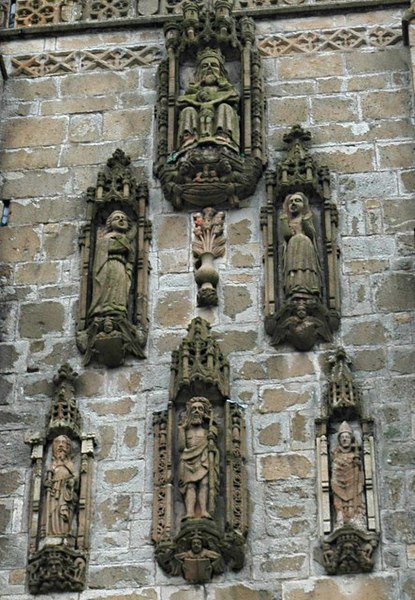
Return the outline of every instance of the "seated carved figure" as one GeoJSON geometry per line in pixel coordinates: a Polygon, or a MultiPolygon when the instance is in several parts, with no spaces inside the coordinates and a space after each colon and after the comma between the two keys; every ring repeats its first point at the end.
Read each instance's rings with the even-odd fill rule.
{"type": "Polygon", "coordinates": [[[185,149],[200,142],[221,144],[229,146],[234,150],[239,151],[239,120],[237,110],[239,102],[239,93],[229,81],[227,73],[224,67],[224,60],[221,51],[208,48],[198,53],[195,74],[195,81],[191,82],[185,93],[177,99],[177,106],[180,111],[178,129],[178,146],[179,150],[185,149]]]}

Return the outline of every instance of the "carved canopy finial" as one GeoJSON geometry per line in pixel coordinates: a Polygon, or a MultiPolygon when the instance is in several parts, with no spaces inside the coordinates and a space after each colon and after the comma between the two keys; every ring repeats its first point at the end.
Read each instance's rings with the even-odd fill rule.
{"type": "Polygon", "coordinates": [[[58,373],[54,378],[55,390],[51,406],[47,435],[48,439],[52,439],[57,434],[65,433],[72,438],[79,438],[81,434],[82,423],[80,414],[75,397],[75,384],[78,374],[73,370],[69,364],[64,364],[59,368],[58,373]]]}
{"type": "Polygon", "coordinates": [[[343,348],[338,348],[334,354],[330,356],[329,363],[331,366],[331,372],[329,381],[328,398],[328,409],[330,415],[344,409],[350,409],[356,415],[361,415],[361,395],[359,390],[356,385],[350,368],[352,364],[350,359],[343,348]]]}

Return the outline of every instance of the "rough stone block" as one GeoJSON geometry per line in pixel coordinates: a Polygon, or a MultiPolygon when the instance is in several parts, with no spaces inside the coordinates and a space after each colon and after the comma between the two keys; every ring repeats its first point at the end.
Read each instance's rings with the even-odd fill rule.
{"type": "Polygon", "coordinates": [[[189,219],[187,215],[163,215],[157,220],[156,229],[157,237],[159,241],[158,245],[160,250],[172,249],[176,250],[182,248],[188,249],[189,245],[189,219]]]}
{"type": "Polygon", "coordinates": [[[55,197],[58,192],[63,193],[68,187],[70,180],[70,172],[66,169],[47,169],[43,170],[32,170],[25,172],[7,173],[3,189],[4,197],[11,198],[35,198],[51,196],[55,197]]]}
{"type": "Polygon", "coordinates": [[[155,311],[155,316],[161,327],[182,327],[187,325],[191,318],[191,311],[192,307],[191,300],[191,290],[184,290],[182,291],[172,291],[165,293],[160,297],[158,299],[155,311]]]}
{"type": "Polygon", "coordinates": [[[269,100],[268,105],[269,124],[272,128],[281,124],[284,125],[288,123],[303,123],[307,121],[309,114],[308,101],[307,97],[298,98],[298,97],[283,97],[269,100]]]}
{"type": "Polygon", "coordinates": [[[41,115],[67,115],[75,113],[95,113],[112,110],[116,109],[117,99],[116,94],[112,95],[108,92],[102,96],[95,96],[76,98],[69,97],[61,99],[43,101],[40,106],[41,115]]]}
{"type": "Polygon", "coordinates": [[[20,170],[53,168],[58,166],[58,161],[60,153],[60,148],[56,146],[52,147],[43,147],[18,149],[6,150],[0,153],[0,164],[4,172],[7,170],[13,171],[20,170]]]}
{"type": "Polygon", "coordinates": [[[399,169],[412,167],[414,163],[414,148],[412,142],[390,143],[383,145],[378,144],[379,165],[381,169],[399,169]]]}
{"type": "Polygon", "coordinates": [[[150,136],[152,130],[153,112],[151,108],[143,108],[136,110],[130,110],[118,111],[104,114],[103,125],[103,135],[106,140],[122,140],[129,137],[146,137],[150,136]]]}
{"type": "Polygon", "coordinates": [[[310,401],[310,391],[305,391],[301,393],[297,391],[288,389],[284,387],[280,386],[279,387],[275,386],[275,387],[264,390],[262,398],[261,411],[264,412],[281,412],[286,410],[287,408],[298,405],[303,405],[310,401]]]}
{"type": "Polygon", "coordinates": [[[40,146],[60,144],[65,141],[67,133],[68,121],[67,117],[37,117],[17,118],[6,121],[3,142],[3,148],[18,148],[30,146],[40,146]]]}
{"type": "Polygon", "coordinates": [[[89,580],[88,584],[91,589],[107,589],[142,586],[148,583],[150,577],[150,573],[144,566],[130,565],[125,565],[121,566],[115,566],[100,568],[90,566],[89,580]]]}
{"type": "Polygon", "coordinates": [[[282,80],[303,79],[313,79],[330,76],[340,76],[344,74],[344,70],[342,57],[340,53],[334,53],[328,54],[320,53],[316,55],[301,55],[290,57],[281,57],[278,62],[279,64],[279,76],[282,80]]]}
{"type": "Polygon", "coordinates": [[[304,354],[297,354],[272,356],[266,360],[267,370],[269,378],[281,380],[282,379],[295,378],[313,374],[314,370],[313,364],[308,356],[304,354]]]}
{"type": "Polygon", "coordinates": [[[333,600],[392,600],[393,597],[397,599],[396,578],[392,575],[367,575],[363,576],[345,577],[312,579],[301,581],[283,583],[283,600],[325,600],[329,598],[333,600]]]}
{"type": "MultiPolygon", "coordinates": [[[[213,591],[211,596],[209,596],[209,600],[272,600],[272,595],[270,591],[252,588],[242,584],[238,584],[226,588],[218,587],[213,591]]],[[[177,598],[176,600],[182,600],[182,598],[177,598]]],[[[188,600],[193,600],[190,596],[188,600]]]]}
{"type": "Polygon", "coordinates": [[[1,227],[0,229],[1,260],[6,263],[10,263],[33,261],[40,248],[40,238],[33,228],[29,227],[1,227]]]}
{"type": "Polygon", "coordinates": [[[74,142],[88,142],[102,140],[102,116],[96,114],[94,115],[75,115],[71,117],[69,127],[69,141],[74,142]]]}
{"type": "Polygon", "coordinates": [[[301,479],[311,477],[312,473],[312,465],[310,461],[306,456],[298,454],[279,454],[277,455],[269,455],[260,457],[260,478],[269,481],[287,480],[293,477],[297,477],[301,479]]]}
{"type": "Polygon", "coordinates": [[[332,121],[336,123],[343,121],[355,121],[357,116],[357,108],[355,104],[354,98],[348,98],[336,96],[325,96],[312,99],[312,112],[314,121],[318,121],[327,122],[332,121]]]}
{"type": "Polygon", "coordinates": [[[15,274],[15,284],[44,284],[56,282],[58,277],[58,265],[55,263],[35,263],[31,262],[29,263],[25,263],[17,266],[15,274]]]}
{"type": "Polygon", "coordinates": [[[64,323],[65,313],[64,306],[58,302],[48,301],[41,303],[30,303],[21,305],[21,315],[19,325],[19,331],[21,336],[25,338],[39,338],[46,334],[54,332],[62,332],[64,323]]]}
{"type": "Polygon", "coordinates": [[[76,249],[76,243],[78,239],[78,230],[77,226],[70,224],[61,225],[57,224],[47,224],[44,228],[44,240],[43,247],[49,259],[62,259],[71,257],[76,249]]]}
{"type": "Polygon", "coordinates": [[[234,319],[236,315],[240,314],[252,306],[253,302],[249,290],[244,286],[225,286],[223,291],[224,299],[224,314],[234,319]]]}
{"type": "Polygon", "coordinates": [[[401,273],[391,273],[383,277],[379,282],[375,296],[378,309],[382,312],[394,312],[411,310],[415,309],[415,277],[413,274],[401,273]]]}
{"type": "Polygon", "coordinates": [[[386,90],[382,91],[375,91],[362,94],[361,103],[361,107],[363,119],[374,120],[389,118],[404,117],[408,115],[408,108],[410,101],[410,95],[408,90],[386,90]]]}

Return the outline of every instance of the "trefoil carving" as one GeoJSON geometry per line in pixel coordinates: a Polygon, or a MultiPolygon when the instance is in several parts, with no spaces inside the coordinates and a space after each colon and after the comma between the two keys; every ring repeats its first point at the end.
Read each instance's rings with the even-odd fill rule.
{"type": "Polygon", "coordinates": [[[173,355],[168,409],[154,414],[154,493],[152,537],[157,561],[167,574],[182,577],[190,583],[201,584],[209,582],[216,575],[223,573],[226,567],[236,570],[243,568],[245,552],[245,539],[248,531],[247,512],[247,492],[245,466],[245,433],[244,412],[240,405],[228,400],[229,372],[227,361],[211,334],[209,324],[199,317],[190,322],[189,332],[179,349],[173,355]]]}
{"type": "Polygon", "coordinates": [[[45,437],[32,437],[32,479],[30,503],[28,580],[29,589],[32,594],[62,592],[78,592],[84,590],[89,548],[89,529],[90,525],[92,464],[94,453],[94,435],[82,433],[82,422],[74,394],[77,375],[68,364],[61,366],[54,380],[55,390],[45,437]]]}
{"type": "Polygon", "coordinates": [[[212,307],[218,304],[217,286],[219,279],[219,275],[213,265],[213,259],[224,256],[225,248],[225,239],[223,234],[224,212],[217,212],[214,208],[208,207],[201,212],[193,214],[194,229],[193,231],[195,240],[192,245],[193,255],[195,258],[195,277],[198,287],[197,304],[202,307],[212,307]]]}
{"type": "Polygon", "coordinates": [[[278,165],[278,170],[267,172],[267,205],[261,211],[261,225],[264,243],[265,283],[265,296],[264,303],[266,332],[270,335],[272,345],[288,342],[299,350],[306,351],[311,349],[317,341],[331,341],[333,332],[338,328],[340,316],[340,293],[338,267],[339,251],[336,239],[337,235],[338,211],[330,196],[330,177],[327,167],[318,168],[305,146],[311,138],[310,133],[295,125],[283,139],[289,145],[287,158],[278,165]]]}
{"type": "Polygon", "coordinates": [[[264,143],[264,104],[263,81],[260,58],[255,45],[255,28],[253,20],[247,16],[237,19],[232,15],[233,0],[216,0],[203,7],[200,3],[189,0],[183,4],[183,19],[179,21],[168,21],[165,25],[167,56],[158,69],[158,100],[157,107],[158,141],[155,174],[160,179],[165,196],[178,210],[187,204],[203,207],[219,205],[237,208],[242,200],[252,195],[266,162],[264,143]]]}
{"type": "Polygon", "coordinates": [[[362,416],[361,394],[353,380],[350,368],[351,362],[341,347],[329,360],[331,370],[325,408],[323,417],[317,421],[317,440],[319,525],[323,564],[328,574],[345,574],[372,571],[374,563],[374,553],[379,541],[379,523],[374,446],[374,430],[373,421],[362,416]]]}
{"type": "Polygon", "coordinates": [[[81,283],[79,315],[77,329],[77,346],[84,355],[84,365],[94,359],[110,367],[120,366],[128,353],[143,359],[148,330],[147,310],[148,302],[149,250],[151,238],[151,222],[147,219],[148,187],[144,181],[136,182],[130,167],[130,158],[120,150],[116,150],[113,156],[108,160],[106,169],[98,174],[97,187],[88,189],[87,223],[81,235],[81,283]]]}

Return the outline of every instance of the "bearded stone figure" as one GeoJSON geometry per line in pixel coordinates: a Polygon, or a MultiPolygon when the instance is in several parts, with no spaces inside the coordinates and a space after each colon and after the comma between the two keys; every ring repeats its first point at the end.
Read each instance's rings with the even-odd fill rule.
{"type": "Polygon", "coordinates": [[[344,524],[351,523],[364,526],[365,506],[363,493],[364,491],[364,476],[360,450],[350,425],[345,421],[340,425],[337,437],[338,441],[338,445],[332,452],[332,464],[331,485],[336,521],[336,528],[342,527],[344,524]]]}
{"type": "Polygon", "coordinates": [[[304,293],[320,297],[321,291],[321,272],[316,243],[316,232],[313,221],[313,215],[309,207],[308,198],[302,192],[296,192],[286,197],[283,206],[283,212],[280,217],[281,229],[286,243],[283,254],[284,293],[287,298],[297,293],[304,293]]]}
{"type": "Polygon", "coordinates": [[[185,415],[179,427],[178,438],[178,447],[180,455],[179,470],[179,489],[183,497],[186,512],[183,519],[200,518],[212,518],[215,510],[218,491],[219,473],[219,452],[217,444],[217,428],[213,420],[213,412],[211,404],[206,397],[193,397],[187,402],[185,415]]]}
{"type": "Polygon", "coordinates": [[[65,435],[60,435],[53,440],[52,447],[52,463],[47,472],[45,484],[46,492],[45,515],[46,537],[59,537],[59,538],[71,536],[75,508],[78,500],[78,474],[72,459],[72,447],[71,440],[65,435]]]}
{"type": "Polygon", "coordinates": [[[178,129],[178,146],[180,150],[185,149],[199,142],[216,143],[230,146],[234,151],[239,151],[240,138],[238,113],[239,95],[237,91],[229,81],[224,65],[224,60],[220,50],[207,48],[198,53],[195,74],[195,81],[190,83],[184,95],[178,97],[177,106],[180,111],[178,129]]]}
{"type": "Polygon", "coordinates": [[[131,286],[132,272],[135,254],[132,242],[135,235],[135,228],[131,226],[128,216],[123,211],[115,210],[107,217],[105,234],[97,238],[93,268],[93,285],[92,298],[89,310],[89,316],[103,316],[107,314],[126,314],[128,310],[129,293],[131,286]]]}

